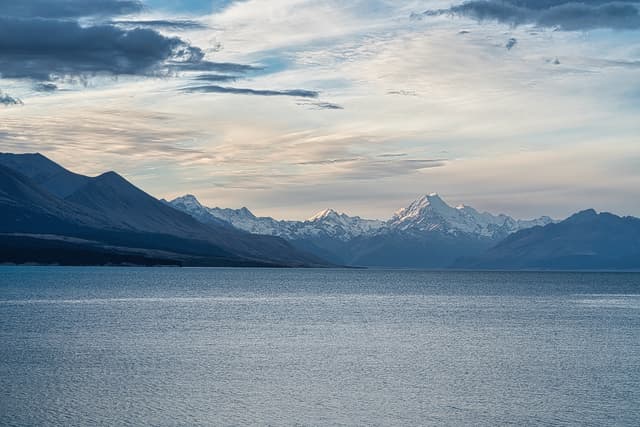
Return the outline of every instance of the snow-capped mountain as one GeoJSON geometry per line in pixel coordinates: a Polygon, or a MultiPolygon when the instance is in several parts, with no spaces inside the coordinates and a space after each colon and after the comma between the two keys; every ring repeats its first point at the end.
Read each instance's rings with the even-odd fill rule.
{"type": "Polygon", "coordinates": [[[385,226],[385,221],[363,219],[358,216],[352,217],[345,214],[337,212],[332,209],[325,209],[303,222],[307,225],[301,229],[303,235],[307,235],[310,233],[315,233],[313,230],[319,230],[317,233],[339,238],[342,240],[348,240],[352,238],[377,232],[385,226]]]}
{"type": "Polygon", "coordinates": [[[367,220],[356,217],[351,217],[343,213],[339,213],[331,209],[324,210],[304,221],[296,221],[276,220],[270,217],[256,217],[250,210],[245,207],[239,209],[217,208],[209,208],[203,205],[192,195],[186,195],[173,200],[169,204],[178,209],[189,214],[202,222],[208,222],[216,220],[225,222],[239,229],[255,234],[271,235],[285,238],[289,240],[294,240],[317,237],[325,237],[346,241],[358,236],[373,232],[384,225],[384,221],[367,220]]]}
{"type": "Polygon", "coordinates": [[[423,232],[439,232],[456,235],[462,233],[492,238],[500,238],[524,228],[528,228],[538,225],[545,225],[552,222],[551,218],[543,217],[532,220],[517,220],[503,214],[495,215],[485,212],[480,212],[469,206],[461,205],[454,208],[445,203],[438,194],[432,193],[416,200],[407,207],[397,211],[391,219],[386,224],[388,229],[400,231],[423,232]]]}
{"type": "Polygon", "coordinates": [[[463,205],[453,208],[442,200],[439,195],[432,193],[416,200],[407,207],[396,212],[390,220],[386,221],[363,219],[357,216],[352,217],[328,208],[303,221],[276,220],[270,217],[257,217],[245,207],[239,209],[211,208],[204,206],[192,195],[183,196],[169,202],[174,207],[187,213],[203,222],[222,221],[242,230],[252,233],[278,236],[291,240],[315,238],[331,238],[345,241],[364,236],[375,236],[383,234],[402,233],[420,234],[437,232],[452,235],[463,234],[485,238],[502,238],[521,229],[552,222],[552,218],[544,217],[532,220],[517,220],[504,214],[496,215],[478,211],[471,207],[463,205]]]}
{"type": "Polygon", "coordinates": [[[552,222],[548,216],[526,221],[513,219],[509,216],[480,212],[471,207],[462,205],[457,207],[450,206],[436,194],[430,194],[417,199],[405,208],[398,211],[387,221],[371,220],[351,216],[328,209],[322,211],[303,221],[278,220],[268,217],[257,217],[246,208],[237,209],[211,208],[204,206],[192,195],[183,196],[167,203],[205,223],[222,223],[251,233],[282,237],[300,249],[337,264],[367,266],[428,268],[447,268],[460,259],[477,256],[518,230],[552,222]]]}

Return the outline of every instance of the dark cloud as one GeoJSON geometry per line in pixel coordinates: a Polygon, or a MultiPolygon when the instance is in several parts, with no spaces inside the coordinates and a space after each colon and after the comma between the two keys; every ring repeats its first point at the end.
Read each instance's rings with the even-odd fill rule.
{"type": "Polygon", "coordinates": [[[310,104],[312,105],[318,109],[335,110],[340,110],[344,109],[343,107],[337,104],[332,103],[328,102],[318,102],[310,104]]]}
{"type": "MultiPolygon", "coordinates": [[[[536,10],[543,10],[565,4],[578,3],[593,6],[598,6],[612,3],[612,0],[501,0],[501,2],[509,3],[515,6],[536,10]]],[[[638,0],[622,0],[618,3],[638,3],[638,0]]]]}
{"type": "Polygon", "coordinates": [[[306,106],[310,108],[308,109],[323,110],[343,110],[344,108],[340,105],[328,102],[301,102],[297,105],[306,106]]]}
{"type": "Polygon", "coordinates": [[[115,20],[111,22],[116,25],[130,28],[137,27],[156,28],[177,30],[200,29],[208,28],[207,26],[199,22],[191,20],[115,20]]]}
{"type": "Polygon", "coordinates": [[[200,60],[198,61],[188,61],[170,62],[168,63],[169,67],[179,71],[198,71],[205,72],[228,73],[244,73],[263,70],[263,67],[259,67],[251,65],[234,63],[223,63],[204,60],[200,60]]]}
{"type": "Polygon", "coordinates": [[[516,38],[510,38],[505,45],[505,46],[507,50],[511,50],[518,42],[516,38]]]}
{"type": "Polygon", "coordinates": [[[223,93],[248,95],[269,96],[285,96],[309,98],[316,98],[319,96],[319,92],[301,89],[285,90],[261,90],[246,88],[225,87],[216,85],[206,85],[202,86],[188,87],[183,89],[183,92],[194,93],[223,93]]]}
{"type": "Polygon", "coordinates": [[[171,60],[176,68],[178,64],[189,65],[201,63],[204,55],[200,49],[189,45],[177,37],[166,37],[153,30],[147,29],[125,30],[112,25],[99,25],[84,27],[75,21],[32,18],[28,19],[0,17],[0,75],[5,78],[30,78],[40,80],[49,80],[53,77],[87,75],[100,73],[115,74],[147,74],[157,71],[167,60],[171,60]]]}
{"type": "Polygon", "coordinates": [[[4,106],[13,105],[21,105],[24,103],[18,98],[16,98],[9,95],[0,91],[0,105],[6,105],[4,106]]]}
{"type": "Polygon", "coordinates": [[[76,18],[92,16],[111,16],[135,13],[139,12],[143,10],[142,2],[138,0],[0,0],[0,15],[26,18],[31,17],[38,17],[51,19],[60,18],[76,18]]]}
{"type": "Polygon", "coordinates": [[[42,92],[53,92],[58,90],[58,86],[56,84],[50,83],[39,83],[34,86],[35,90],[42,92]]]}
{"type": "Polygon", "coordinates": [[[599,28],[622,29],[640,29],[640,11],[638,7],[640,1],[636,0],[621,2],[606,0],[584,0],[580,1],[558,0],[471,0],[447,9],[429,10],[425,12],[421,16],[455,15],[468,17],[481,21],[492,20],[515,26],[526,24],[532,24],[542,27],[550,27],[568,31],[577,30],[586,30],[599,28]]]}
{"type": "Polygon", "coordinates": [[[199,75],[194,77],[193,80],[199,81],[216,82],[229,82],[236,81],[239,77],[234,75],[220,74],[205,74],[199,75]]]}
{"type": "MultiPolygon", "coordinates": [[[[212,62],[204,59],[205,53],[179,37],[170,37],[161,34],[152,27],[196,28],[202,25],[197,22],[189,20],[112,21],[108,18],[124,14],[138,13],[144,9],[140,0],[0,0],[0,78],[30,79],[43,82],[71,77],[83,80],[97,74],[118,75],[136,75],[177,74],[184,71],[207,71],[231,73],[243,73],[259,69],[250,65],[212,62]]],[[[51,90],[51,86],[42,86],[42,90],[51,90]]]]}

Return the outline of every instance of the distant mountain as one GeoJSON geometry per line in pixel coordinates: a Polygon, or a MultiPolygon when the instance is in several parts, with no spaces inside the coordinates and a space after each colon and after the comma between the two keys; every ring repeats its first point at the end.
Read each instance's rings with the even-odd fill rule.
{"type": "Polygon", "coordinates": [[[238,209],[209,208],[203,205],[192,195],[186,195],[173,200],[168,204],[182,211],[205,223],[222,222],[231,225],[236,228],[255,234],[276,236],[291,240],[297,240],[312,237],[326,237],[333,238],[343,241],[377,230],[385,224],[381,221],[367,220],[356,217],[351,217],[328,209],[317,214],[305,221],[294,221],[278,220],[268,217],[256,217],[250,210],[245,207],[238,209]]]}
{"type": "Polygon", "coordinates": [[[554,221],[549,217],[545,216],[532,220],[516,220],[504,214],[496,215],[485,212],[481,213],[471,207],[463,205],[454,208],[445,203],[438,194],[432,193],[416,200],[407,207],[397,211],[387,224],[388,228],[394,230],[408,231],[420,233],[425,232],[439,232],[452,235],[459,235],[463,234],[494,239],[499,239],[524,228],[540,225],[545,225],[554,221]]]}
{"type": "Polygon", "coordinates": [[[456,266],[467,268],[502,269],[640,269],[640,219],[633,217],[621,217],[608,213],[597,213],[591,209],[578,213],[558,223],[522,230],[510,236],[480,256],[459,261],[456,266]]]}
{"type": "Polygon", "coordinates": [[[527,221],[479,211],[464,205],[452,207],[435,193],[420,197],[385,221],[364,219],[327,209],[303,221],[289,221],[257,216],[247,209],[208,208],[191,195],[183,196],[169,202],[155,199],[113,171],[90,178],[71,172],[40,154],[0,154],[0,263],[39,263],[73,265],[116,264],[153,265],[244,266],[317,266],[338,265],[414,268],[527,269],[640,269],[640,219],[586,210],[557,223],[547,216],[527,221]]]}
{"type": "Polygon", "coordinates": [[[203,222],[224,221],[237,228],[256,234],[278,236],[288,240],[295,246],[336,263],[364,266],[443,268],[450,266],[459,257],[478,255],[508,235],[523,228],[551,223],[551,218],[543,217],[529,221],[517,220],[505,215],[493,215],[489,213],[481,213],[468,206],[451,207],[436,194],[430,194],[416,200],[407,207],[397,211],[389,221],[370,220],[354,217],[328,209],[321,212],[304,221],[281,221],[268,217],[256,217],[247,208],[235,209],[211,208],[204,206],[192,195],[182,196],[168,203],[203,222]]]}
{"type": "MultiPolygon", "coordinates": [[[[37,250],[38,242],[48,247],[52,245],[82,247],[89,252],[125,252],[130,260],[141,254],[155,259],[167,257],[170,264],[193,265],[323,266],[326,262],[312,255],[303,252],[278,237],[253,235],[225,224],[205,224],[145,193],[114,172],[108,172],[96,177],[87,177],[70,172],[40,154],[17,155],[13,154],[0,154],[0,231],[6,244],[12,243],[19,251],[29,247],[32,254],[42,253],[37,250]],[[81,240],[65,240],[61,243],[60,236],[81,240]],[[24,245],[16,240],[31,238],[24,245]],[[136,256],[127,253],[135,249],[136,256]]],[[[61,263],[73,263],[73,257],[61,257],[61,263]]]]}

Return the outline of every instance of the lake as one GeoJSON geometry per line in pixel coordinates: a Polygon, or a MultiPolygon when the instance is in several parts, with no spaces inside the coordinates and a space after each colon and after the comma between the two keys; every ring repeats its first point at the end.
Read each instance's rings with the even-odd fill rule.
{"type": "Polygon", "coordinates": [[[640,425],[640,273],[445,272],[362,270],[0,267],[0,425],[190,425],[508,425],[640,425]]]}

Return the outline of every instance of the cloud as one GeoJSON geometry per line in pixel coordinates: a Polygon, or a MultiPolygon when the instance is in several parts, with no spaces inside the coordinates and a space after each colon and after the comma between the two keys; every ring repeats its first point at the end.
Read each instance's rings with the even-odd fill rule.
{"type": "Polygon", "coordinates": [[[510,38],[505,45],[505,46],[507,50],[511,50],[518,42],[516,38],[510,38]]]}
{"type": "MultiPolygon", "coordinates": [[[[165,114],[143,112],[135,109],[120,108],[116,110],[96,110],[91,108],[71,106],[60,110],[57,114],[42,113],[35,109],[12,114],[9,110],[0,122],[0,135],[4,151],[19,152],[40,151],[50,153],[57,153],[69,168],[79,168],[80,172],[94,174],[106,169],[104,165],[91,170],[91,164],[97,160],[115,156],[117,167],[135,171],[137,166],[151,159],[158,161],[191,161],[206,154],[193,142],[205,136],[201,133],[182,125],[183,117],[165,114]],[[74,121],[83,126],[73,126],[74,121]]],[[[52,99],[48,103],[59,106],[59,101],[52,99]]],[[[70,93],[69,96],[81,97],[83,95],[70,93]]]]}
{"type": "Polygon", "coordinates": [[[206,85],[202,86],[188,87],[183,89],[183,92],[192,93],[224,93],[248,95],[269,96],[287,96],[309,98],[316,98],[319,96],[319,92],[301,89],[285,90],[261,90],[246,88],[225,87],[216,85],[206,85]]]}
{"type": "Polygon", "coordinates": [[[21,105],[24,103],[18,98],[16,98],[9,95],[0,91],[0,105],[6,105],[4,106],[13,105],[21,105]]]}
{"type": "Polygon", "coordinates": [[[225,82],[236,81],[239,77],[234,75],[220,74],[204,74],[193,77],[193,80],[199,81],[216,82],[225,82]]]}
{"type": "Polygon", "coordinates": [[[197,21],[191,20],[174,20],[160,19],[158,20],[115,20],[111,22],[113,24],[130,28],[142,27],[149,28],[155,28],[177,30],[182,30],[205,29],[207,26],[197,21]]]}
{"type": "Polygon", "coordinates": [[[187,29],[201,28],[202,24],[192,20],[106,20],[101,18],[141,12],[145,9],[139,0],[19,0],[0,0],[0,78],[29,79],[41,81],[48,81],[70,77],[88,77],[101,74],[112,75],[164,75],[189,71],[210,71],[243,73],[258,69],[250,65],[213,62],[205,59],[205,52],[179,37],[163,35],[154,28],[187,29]]]}
{"type": "Polygon", "coordinates": [[[601,0],[588,0],[579,2],[568,0],[472,0],[446,9],[428,10],[421,15],[423,16],[455,15],[468,17],[480,21],[492,20],[515,26],[527,24],[532,24],[542,27],[548,27],[568,31],[602,28],[619,29],[640,29],[640,11],[637,6],[638,1],[616,2],[601,0]]]}
{"type": "Polygon", "coordinates": [[[49,80],[54,77],[88,75],[102,73],[117,75],[122,74],[147,74],[155,72],[168,60],[172,60],[175,66],[201,63],[204,55],[200,49],[191,46],[177,37],[166,37],[153,30],[147,29],[125,30],[112,25],[99,25],[84,27],[74,21],[33,18],[29,19],[0,17],[0,75],[4,78],[28,78],[40,80],[49,80]]]}
{"type": "Polygon", "coordinates": [[[40,92],[53,92],[57,90],[58,90],[58,86],[56,84],[50,83],[39,83],[34,86],[35,90],[36,90],[40,92]]]}
{"type": "Polygon", "coordinates": [[[414,91],[408,90],[391,90],[386,92],[388,93],[386,94],[391,95],[407,96],[411,96],[415,97],[418,96],[418,93],[414,91]]]}
{"type": "Polygon", "coordinates": [[[0,15],[18,17],[65,18],[75,18],[93,16],[110,16],[137,13],[143,10],[142,2],[138,0],[66,0],[62,1],[58,0],[0,0],[0,15]]]}
{"type": "Polygon", "coordinates": [[[341,158],[339,159],[332,159],[318,160],[299,162],[296,164],[301,165],[330,165],[342,163],[351,163],[362,159],[358,158],[341,158]]]}
{"type": "Polygon", "coordinates": [[[207,72],[230,73],[244,73],[263,70],[263,67],[256,66],[245,64],[222,62],[216,62],[205,60],[201,60],[197,61],[170,61],[168,64],[169,67],[177,71],[198,71],[207,72]]]}
{"type": "Polygon", "coordinates": [[[409,154],[405,153],[385,153],[377,156],[377,157],[384,158],[392,158],[405,157],[409,154]]]}
{"type": "Polygon", "coordinates": [[[323,110],[343,110],[344,108],[340,105],[328,102],[300,102],[297,104],[303,106],[307,106],[310,108],[308,109],[323,110]]]}
{"type": "Polygon", "coordinates": [[[366,180],[379,179],[391,177],[399,177],[413,174],[422,170],[442,167],[447,165],[447,160],[443,159],[413,159],[391,158],[383,160],[364,159],[345,166],[338,174],[340,178],[354,180],[366,180]]]}
{"type": "Polygon", "coordinates": [[[236,0],[145,0],[145,4],[157,9],[169,11],[175,13],[177,12],[182,13],[191,13],[206,14],[223,9],[236,0]]]}
{"type": "Polygon", "coordinates": [[[300,162],[299,165],[306,166],[332,166],[331,174],[340,179],[359,180],[367,180],[410,175],[418,171],[426,169],[441,167],[447,165],[447,160],[443,159],[407,159],[396,157],[378,159],[364,157],[360,158],[345,158],[300,162]]]}

